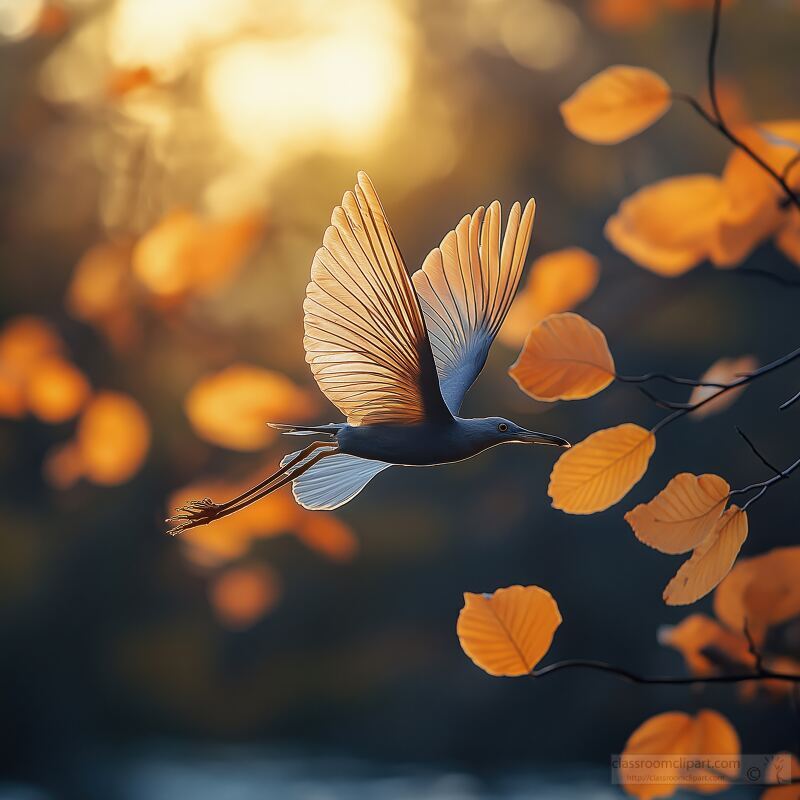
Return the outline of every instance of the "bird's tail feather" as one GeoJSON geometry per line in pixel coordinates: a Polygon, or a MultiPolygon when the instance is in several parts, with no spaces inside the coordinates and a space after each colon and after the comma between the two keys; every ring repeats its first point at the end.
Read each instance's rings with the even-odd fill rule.
{"type": "MultiPolygon", "coordinates": [[[[306,509],[315,510],[332,510],[350,501],[362,490],[373,477],[391,465],[385,462],[363,459],[351,455],[336,453],[319,461],[292,481],[292,491],[297,502],[306,509]]],[[[299,451],[283,457],[282,465],[297,457],[299,451]]],[[[300,461],[297,466],[301,467],[305,461],[300,461]]]]}

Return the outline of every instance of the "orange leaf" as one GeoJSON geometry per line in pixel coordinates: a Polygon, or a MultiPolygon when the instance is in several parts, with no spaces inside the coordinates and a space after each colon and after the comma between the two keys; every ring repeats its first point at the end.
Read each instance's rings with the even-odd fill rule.
{"type": "Polygon", "coordinates": [[[695,549],[691,557],[683,564],[664,590],[663,596],[667,605],[687,605],[695,602],[713,590],[730,571],[748,533],[748,523],[747,514],[735,505],[731,505],[719,519],[715,528],[695,549]]]}
{"type": "Polygon", "coordinates": [[[649,431],[630,422],[616,427],[595,432],[584,440],[563,453],[552,469],[548,491],[553,507],[572,514],[590,514],[605,510],[619,501],[643,476],[656,445],[655,436],[649,431]]]}
{"type": "Polygon", "coordinates": [[[150,426],[147,418],[138,404],[129,396],[113,392],[99,392],[88,404],[78,424],[76,439],[83,475],[92,482],[103,485],[115,485],[127,481],[140,467],[148,451],[150,442],[150,426]]]}
{"type": "Polygon", "coordinates": [[[793,262],[796,266],[800,266],[800,216],[794,211],[789,219],[775,236],[775,244],[788,259],[793,262]]]}
{"type": "Polygon", "coordinates": [[[765,784],[778,784],[772,785],[761,794],[760,800],[798,800],[798,785],[790,782],[800,777],[800,760],[795,756],[788,753],[779,753],[774,755],[765,775],[765,784]]]}
{"type": "Polygon", "coordinates": [[[724,508],[730,491],[730,486],[724,479],[710,473],[699,476],[688,473],[681,473],[673,478],[657,496],[647,504],[640,504],[626,514],[625,518],[631,526],[638,539],[649,546],[668,554],[684,553],[694,548],[712,531],[724,508]]]}
{"type": "Polygon", "coordinates": [[[705,757],[716,755],[739,757],[740,743],[736,731],[727,719],[717,712],[703,708],[694,718],[683,712],[667,712],[651,717],[636,729],[626,743],[620,762],[619,774],[626,791],[642,800],[671,797],[680,787],[703,793],[711,793],[723,790],[727,785],[726,777],[735,778],[739,768],[722,767],[714,772],[697,767],[696,763],[705,757]],[[661,756],[661,759],[647,759],[642,756],[661,756]]]}
{"type": "Polygon", "coordinates": [[[88,399],[91,391],[88,381],[80,370],[67,361],[59,357],[50,357],[40,361],[26,383],[26,397],[29,410],[41,420],[50,423],[59,423],[72,418],[78,413],[88,399]]]}
{"type": "Polygon", "coordinates": [[[720,179],[712,175],[698,174],[668,178],[640,189],[621,203],[617,213],[607,221],[604,233],[614,247],[639,265],[665,277],[673,277],[685,273],[705,259],[715,245],[720,218],[727,206],[728,199],[720,179]]]}
{"type": "Polygon", "coordinates": [[[593,255],[578,247],[571,247],[549,253],[535,260],[532,265],[526,285],[516,298],[498,335],[499,339],[510,346],[521,346],[532,326],[548,315],[569,311],[592,294],[597,284],[599,275],[599,263],[593,255]]]}
{"type": "Polygon", "coordinates": [[[677,649],[684,657],[688,668],[693,675],[704,676],[718,673],[720,665],[728,666],[738,664],[745,668],[753,668],[755,660],[747,640],[742,634],[728,630],[712,618],[702,614],[692,614],[675,626],[669,626],[659,629],[658,636],[659,643],[677,649]]]}
{"type": "Polygon", "coordinates": [[[219,575],[211,584],[209,594],[214,612],[223,624],[232,629],[241,629],[250,627],[274,607],[280,595],[280,583],[273,570],[263,565],[233,567],[219,575]]]}
{"type": "Polygon", "coordinates": [[[315,406],[305,391],[296,386],[290,379],[279,373],[244,364],[234,364],[217,373],[203,377],[192,388],[185,399],[185,410],[194,430],[205,440],[224,447],[244,451],[261,449],[275,437],[274,431],[267,426],[267,422],[280,421],[289,417],[294,421],[304,421],[313,413],[315,406]]]}
{"type": "Polygon", "coordinates": [[[626,31],[638,29],[650,24],[655,18],[658,9],[654,0],[591,0],[589,11],[595,22],[602,27],[614,31],[626,31]]]}
{"type": "Polygon", "coordinates": [[[518,358],[509,370],[509,374],[523,391],[535,399],[547,401],[562,399],[570,400],[587,398],[607,387],[614,379],[615,371],[614,362],[605,337],[601,330],[579,315],[572,313],[550,315],[532,329],[518,358]]]}
{"type": "Polygon", "coordinates": [[[549,649],[554,634],[562,620],[557,604],[549,592],[537,586],[524,587],[516,585],[496,590],[492,595],[464,593],[465,604],[459,615],[457,626],[458,637],[464,651],[478,667],[494,676],[517,676],[529,674],[549,649]]]}
{"type": "Polygon", "coordinates": [[[600,144],[615,144],[637,134],[658,120],[671,107],[671,90],[667,83],[657,74],[644,68],[618,65],[603,70],[578,87],[574,94],[560,105],[560,110],[566,126],[573,134],[589,142],[600,144]]]}
{"type": "MultiPolygon", "coordinates": [[[[753,356],[748,355],[733,359],[721,359],[714,363],[699,379],[703,382],[726,384],[734,381],[740,377],[755,370],[759,366],[757,361],[753,356]]],[[[690,415],[696,420],[701,419],[712,414],[718,413],[729,407],[745,389],[747,385],[726,391],[717,398],[710,400],[690,415]]],[[[698,386],[693,389],[689,400],[690,404],[696,404],[720,393],[721,389],[707,386],[698,386]]]]}
{"type": "Polygon", "coordinates": [[[800,615],[800,546],[774,549],[756,557],[741,560],[718,587],[714,599],[715,614],[732,629],[743,631],[745,620],[751,633],[761,636],[767,627],[785,622],[800,615]]]}

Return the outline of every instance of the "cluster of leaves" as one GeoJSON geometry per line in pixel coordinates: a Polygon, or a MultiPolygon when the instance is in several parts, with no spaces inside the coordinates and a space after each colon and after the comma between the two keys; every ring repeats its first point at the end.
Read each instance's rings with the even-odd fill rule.
{"type": "Polygon", "coordinates": [[[639,265],[665,276],[679,276],[706,260],[721,268],[738,266],[761,242],[772,237],[784,255],[800,267],[800,206],[795,202],[785,202],[788,193],[800,189],[800,170],[795,170],[800,139],[800,120],[785,120],[756,123],[737,122],[734,130],[728,128],[713,94],[711,113],[692,98],[674,93],[663,78],[646,68],[619,65],[607,68],[583,84],[560,108],[565,124],[572,133],[589,142],[608,145],[624,141],[649,127],[669,110],[675,98],[689,102],[706,120],[729,136],[737,145],[730,155],[721,175],[697,174],[670,177],[642,188],[624,200],[605,226],[605,234],[614,247],[639,265]]]}
{"type": "Polygon", "coordinates": [[[124,393],[93,389],[87,377],[67,356],[64,342],[51,325],[39,317],[21,316],[9,320],[0,332],[0,417],[20,419],[29,414],[45,423],[56,425],[68,422],[78,416],[74,438],[57,446],[47,457],[44,466],[45,476],[53,485],[64,488],[83,478],[99,485],[116,485],[125,482],[138,471],[148,452],[150,443],[150,424],[143,410],[133,398],[124,393]]]}

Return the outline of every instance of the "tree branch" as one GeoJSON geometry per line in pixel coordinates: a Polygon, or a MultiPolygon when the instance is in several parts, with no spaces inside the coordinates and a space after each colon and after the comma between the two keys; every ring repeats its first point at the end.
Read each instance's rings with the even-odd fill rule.
{"type": "Polygon", "coordinates": [[[647,676],[601,661],[581,659],[567,659],[531,671],[530,677],[539,678],[564,670],[573,669],[590,669],[613,674],[632,683],[656,685],[687,685],[721,683],[738,683],[754,681],[779,680],[800,685],[800,675],[779,672],[761,667],[750,673],[703,676],[647,676]]]}

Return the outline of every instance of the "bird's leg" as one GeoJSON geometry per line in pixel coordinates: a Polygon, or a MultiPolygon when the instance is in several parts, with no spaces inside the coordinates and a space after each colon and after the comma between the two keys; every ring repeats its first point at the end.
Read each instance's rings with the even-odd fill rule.
{"type": "Polygon", "coordinates": [[[191,528],[206,524],[235,512],[253,503],[297,477],[322,458],[338,451],[338,445],[330,442],[315,442],[302,450],[292,459],[258,484],[232,499],[220,504],[215,503],[209,498],[194,500],[175,510],[179,512],[168,518],[166,522],[174,525],[168,531],[172,536],[191,528]],[[300,463],[315,451],[324,447],[324,451],[313,457],[305,464],[300,463]],[[276,482],[283,475],[287,476],[276,482]]]}

